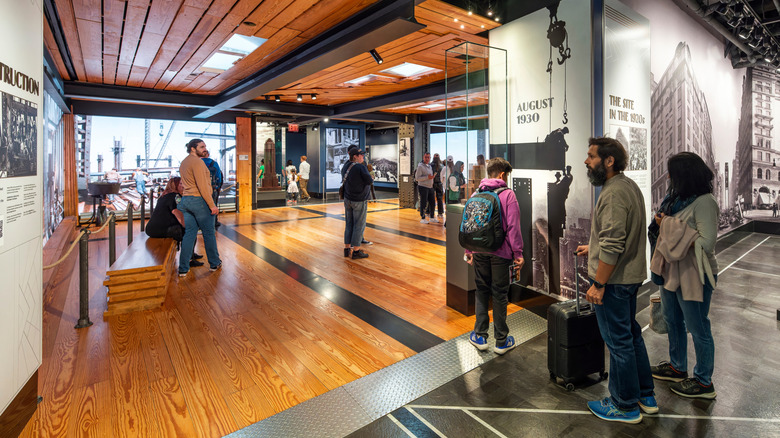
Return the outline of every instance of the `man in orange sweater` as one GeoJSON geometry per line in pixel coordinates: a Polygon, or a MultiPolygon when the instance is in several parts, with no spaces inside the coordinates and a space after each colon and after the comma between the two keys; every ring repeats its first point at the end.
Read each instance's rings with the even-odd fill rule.
{"type": "Polygon", "coordinates": [[[198,229],[202,231],[207,258],[212,272],[220,269],[222,265],[218,252],[215,234],[215,220],[214,216],[218,213],[218,209],[213,200],[210,172],[201,158],[209,156],[205,142],[200,139],[193,139],[186,146],[189,154],[181,163],[179,172],[183,183],[183,191],[181,201],[176,208],[184,214],[185,230],[181,247],[178,272],[180,277],[186,276],[189,269],[189,260],[191,259],[197,237],[198,229]]]}

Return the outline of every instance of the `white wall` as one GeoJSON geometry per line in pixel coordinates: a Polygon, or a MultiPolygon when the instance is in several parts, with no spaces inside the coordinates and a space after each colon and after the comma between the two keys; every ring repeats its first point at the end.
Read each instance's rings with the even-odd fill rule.
{"type": "MultiPolygon", "coordinates": [[[[0,92],[15,96],[37,107],[35,140],[25,140],[24,147],[35,147],[36,171],[27,176],[0,178],[0,217],[3,221],[0,243],[0,341],[0,410],[4,411],[19,391],[41,364],[42,346],[42,273],[41,269],[42,249],[41,239],[42,219],[42,180],[43,58],[43,14],[40,0],[3,1],[0,8],[0,63],[37,81],[38,95],[8,83],[0,75],[0,92]]],[[[7,137],[10,122],[0,124],[0,138],[7,137]]],[[[10,110],[0,102],[0,114],[10,110]]]]}

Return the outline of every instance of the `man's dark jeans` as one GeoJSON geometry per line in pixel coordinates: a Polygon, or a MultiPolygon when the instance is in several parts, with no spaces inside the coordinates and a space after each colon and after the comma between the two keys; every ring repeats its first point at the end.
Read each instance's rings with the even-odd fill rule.
{"type": "Polygon", "coordinates": [[[618,285],[607,284],[604,291],[603,304],[594,306],[601,334],[610,353],[609,388],[613,401],[621,410],[632,410],[636,408],[639,398],[653,395],[654,385],[645,344],[642,337],[642,330],[636,319],[637,294],[640,284],[618,285]]]}
{"type": "Polygon", "coordinates": [[[434,190],[431,186],[431,188],[418,185],[419,192],[420,196],[420,215],[424,220],[427,213],[429,217],[433,217],[434,213],[435,201],[434,190]]]}

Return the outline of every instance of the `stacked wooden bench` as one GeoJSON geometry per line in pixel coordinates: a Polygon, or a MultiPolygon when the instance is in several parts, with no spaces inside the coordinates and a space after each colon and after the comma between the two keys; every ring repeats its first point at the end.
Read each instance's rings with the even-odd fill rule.
{"type": "Polygon", "coordinates": [[[168,238],[150,238],[144,233],[140,233],[127,248],[107,270],[104,284],[107,290],[107,309],[104,313],[104,319],[109,316],[159,307],[165,300],[167,289],[175,274],[176,240],[168,238]]]}

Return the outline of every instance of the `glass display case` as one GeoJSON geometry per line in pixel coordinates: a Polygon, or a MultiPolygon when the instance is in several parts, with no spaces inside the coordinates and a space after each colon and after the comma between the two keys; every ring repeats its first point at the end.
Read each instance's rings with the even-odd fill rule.
{"type": "Polygon", "coordinates": [[[475,190],[482,178],[486,177],[486,160],[490,158],[491,145],[506,145],[508,140],[509,115],[507,91],[507,54],[506,50],[470,42],[466,42],[445,51],[445,107],[446,121],[445,125],[447,166],[447,190],[446,197],[448,203],[462,203],[475,190]]]}
{"type": "MultiPolygon", "coordinates": [[[[509,116],[507,89],[507,52],[503,49],[467,42],[446,50],[445,69],[445,122],[443,128],[445,140],[446,172],[445,197],[447,204],[447,222],[455,225],[446,227],[447,251],[447,276],[446,305],[465,315],[474,315],[474,270],[463,260],[463,250],[458,243],[458,232],[465,201],[478,186],[483,177],[487,176],[486,161],[491,158],[490,150],[507,151],[509,116]]],[[[432,137],[441,135],[442,126],[432,126],[432,137]]]]}

